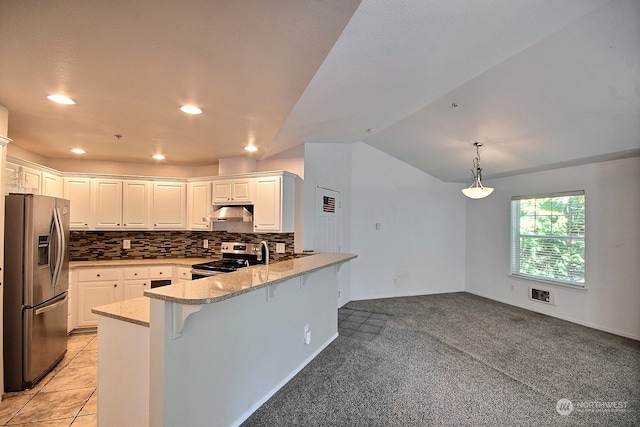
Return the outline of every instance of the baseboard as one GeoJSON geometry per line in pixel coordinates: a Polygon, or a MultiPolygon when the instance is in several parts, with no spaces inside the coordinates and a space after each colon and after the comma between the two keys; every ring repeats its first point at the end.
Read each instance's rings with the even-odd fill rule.
{"type": "Polygon", "coordinates": [[[256,411],[261,406],[267,401],[279,390],[316,357],[321,352],[339,336],[337,331],[313,353],[299,365],[287,376],[262,398],[253,405],[235,421],[230,426],[236,427],[240,425],[256,411]]]}
{"type": "Polygon", "coordinates": [[[613,334],[636,340],[640,340],[640,336],[627,333],[588,322],[566,316],[558,315],[554,315],[535,310],[528,306],[499,298],[487,295],[480,292],[466,290],[465,292],[485,298],[489,299],[509,305],[518,307],[523,309],[557,318],[594,329],[613,334]]]}

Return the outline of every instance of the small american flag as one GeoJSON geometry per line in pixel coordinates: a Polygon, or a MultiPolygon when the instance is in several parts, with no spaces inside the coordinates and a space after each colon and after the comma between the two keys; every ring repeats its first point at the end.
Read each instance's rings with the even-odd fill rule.
{"type": "Polygon", "coordinates": [[[323,196],[323,212],[331,213],[335,213],[335,198],[326,196],[323,196]]]}

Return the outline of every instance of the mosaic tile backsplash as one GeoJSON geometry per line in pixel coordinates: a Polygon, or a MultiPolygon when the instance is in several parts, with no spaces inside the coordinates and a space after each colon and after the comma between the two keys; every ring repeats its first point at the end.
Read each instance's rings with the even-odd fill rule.
{"type": "Polygon", "coordinates": [[[258,243],[263,240],[268,241],[271,259],[275,261],[291,257],[294,253],[294,233],[232,233],[224,231],[114,231],[70,231],[70,261],[85,261],[127,259],[146,259],[169,258],[204,257],[219,255],[221,242],[226,241],[250,243],[258,243]],[[284,243],[287,251],[283,254],[276,254],[276,243],[284,243]],[[130,240],[131,249],[123,249],[123,239],[130,240]],[[209,240],[209,249],[203,248],[203,239],[209,240]]]}

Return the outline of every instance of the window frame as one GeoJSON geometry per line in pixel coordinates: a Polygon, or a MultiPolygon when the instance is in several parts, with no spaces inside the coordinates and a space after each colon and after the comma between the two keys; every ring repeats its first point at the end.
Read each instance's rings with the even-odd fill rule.
{"type": "Polygon", "coordinates": [[[541,282],[549,284],[563,286],[578,290],[587,290],[586,252],[587,254],[586,206],[586,196],[584,190],[575,190],[573,191],[557,192],[516,196],[512,196],[510,205],[511,213],[510,236],[510,276],[520,279],[524,279],[541,282]],[[525,273],[520,272],[520,261],[521,257],[520,240],[522,236],[544,239],[549,238],[560,240],[578,240],[583,242],[583,252],[584,266],[581,282],[525,273]],[[520,228],[521,209],[519,201],[526,200],[549,199],[565,197],[568,196],[583,196],[584,216],[583,225],[584,229],[582,236],[569,234],[559,235],[545,235],[535,236],[522,234],[520,228]]]}

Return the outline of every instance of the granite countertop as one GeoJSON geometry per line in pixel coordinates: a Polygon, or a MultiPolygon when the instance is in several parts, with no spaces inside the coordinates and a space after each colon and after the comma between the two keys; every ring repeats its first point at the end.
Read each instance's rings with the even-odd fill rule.
{"type": "Polygon", "coordinates": [[[220,259],[220,256],[214,256],[210,257],[176,258],[135,259],[122,259],[104,260],[82,261],[69,261],[69,269],[91,267],[119,267],[142,266],[167,265],[171,265],[189,267],[194,264],[206,262],[220,259]]]}
{"type": "Polygon", "coordinates": [[[146,327],[149,327],[150,300],[146,297],[138,297],[98,307],[92,309],[93,313],[113,318],[146,327]]]}
{"type": "Polygon", "coordinates": [[[196,305],[209,304],[221,301],[274,284],[333,265],[339,264],[358,257],[354,254],[338,253],[316,253],[302,257],[273,263],[266,265],[258,265],[244,268],[234,272],[191,281],[182,281],[174,284],[153,289],[144,292],[144,297],[136,298],[91,309],[93,313],[145,326],[149,326],[149,298],[153,298],[186,305],[196,305]]]}

